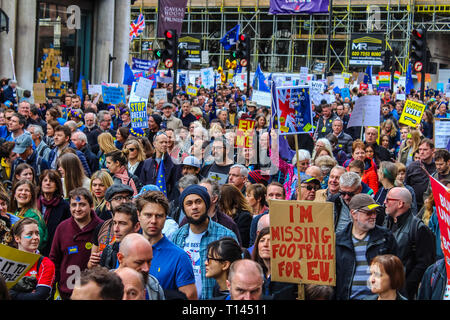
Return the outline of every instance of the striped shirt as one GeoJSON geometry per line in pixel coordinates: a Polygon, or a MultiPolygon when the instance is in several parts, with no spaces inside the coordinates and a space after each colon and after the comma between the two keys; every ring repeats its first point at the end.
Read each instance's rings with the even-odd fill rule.
{"type": "Polygon", "coordinates": [[[364,239],[360,240],[352,236],[353,243],[355,252],[356,264],[356,268],[353,277],[351,290],[350,299],[354,299],[358,300],[362,299],[368,295],[372,294],[370,289],[368,288],[367,283],[369,279],[370,274],[369,270],[369,266],[366,257],[366,253],[369,236],[367,235],[364,239]]]}

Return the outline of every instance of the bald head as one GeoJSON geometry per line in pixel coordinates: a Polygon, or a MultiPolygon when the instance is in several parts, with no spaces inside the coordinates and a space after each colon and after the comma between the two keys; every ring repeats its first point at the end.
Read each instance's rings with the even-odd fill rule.
{"type": "Polygon", "coordinates": [[[393,198],[394,196],[404,202],[407,207],[410,208],[411,206],[412,200],[412,196],[409,190],[403,187],[395,187],[391,189],[392,194],[393,198]]]}
{"type": "Polygon", "coordinates": [[[141,273],[142,273],[146,282],[148,279],[148,275],[153,257],[152,247],[149,241],[145,239],[142,235],[135,233],[131,233],[124,237],[120,243],[119,252],[118,251],[117,256],[119,263],[119,268],[129,267],[141,273]]]}
{"type": "Polygon", "coordinates": [[[135,270],[131,268],[127,267],[119,268],[114,272],[121,278],[124,287],[124,293],[123,300],[145,300],[145,281],[143,275],[135,270]]]}
{"type": "Polygon", "coordinates": [[[145,249],[150,248],[151,251],[152,247],[150,243],[145,237],[140,234],[136,233],[131,233],[124,237],[120,243],[119,250],[124,256],[128,256],[129,255],[137,250],[145,249]]]}
{"type": "Polygon", "coordinates": [[[320,181],[322,181],[323,177],[321,169],[317,166],[313,165],[313,166],[308,167],[305,172],[305,174],[309,175],[319,180],[320,181]]]}
{"type": "Polygon", "coordinates": [[[270,218],[269,214],[264,214],[259,220],[257,226],[257,232],[261,231],[263,228],[271,226],[270,225],[270,218]]]}
{"type": "Polygon", "coordinates": [[[412,200],[412,196],[409,190],[405,188],[401,187],[395,187],[390,189],[388,193],[384,202],[385,208],[385,212],[395,220],[397,217],[408,211],[411,207],[412,200]]]}
{"type": "Polygon", "coordinates": [[[242,260],[237,260],[231,264],[227,282],[227,286],[230,292],[230,296],[232,300],[260,300],[262,295],[262,288],[264,281],[264,276],[262,268],[259,264],[252,260],[246,259],[240,259],[242,260]]]}

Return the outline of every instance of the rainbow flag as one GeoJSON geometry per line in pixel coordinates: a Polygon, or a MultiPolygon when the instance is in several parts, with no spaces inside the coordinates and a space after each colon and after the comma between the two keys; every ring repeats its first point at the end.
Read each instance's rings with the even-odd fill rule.
{"type": "Polygon", "coordinates": [[[395,71],[394,76],[394,83],[397,84],[399,80],[400,76],[400,72],[399,71],[395,71]]]}

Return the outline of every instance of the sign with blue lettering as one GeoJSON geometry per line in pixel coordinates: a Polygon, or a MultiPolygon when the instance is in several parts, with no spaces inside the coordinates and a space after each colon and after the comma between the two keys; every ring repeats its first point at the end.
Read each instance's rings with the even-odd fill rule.
{"type": "Polygon", "coordinates": [[[126,96],[125,91],[123,87],[118,87],[104,86],[103,84],[102,89],[103,102],[107,104],[111,104],[116,105],[121,102],[126,104],[126,96]]]}
{"type": "Polygon", "coordinates": [[[133,129],[140,128],[148,128],[147,102],[148,101],[142,101],[138,102],[130,102],[129,105],[131,121],[131,126],[133,129]]]}

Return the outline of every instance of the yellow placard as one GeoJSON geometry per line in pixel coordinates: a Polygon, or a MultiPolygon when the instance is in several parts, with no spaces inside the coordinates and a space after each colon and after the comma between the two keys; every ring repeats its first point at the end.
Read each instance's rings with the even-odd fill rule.
{"type": "Polygon", "coordinates": [[[235,146],[241,148],[253,148],[253,136],[255,124],[255,120],[240,119],[238,125],[238,127],[236,133],[236,141],[235,146]]]}
{"type": "Polygon", "coordinates": [[[0,245],[0,273],[5,280],[6,284],[9,289],[15,285],[33,266],[37,261],[39,259],[39,255],[30,253],[23,251],[1,244],[0,245]]]}
{"type": "Polygon", "coordinates": [[[406,100],[406,102],[403,111],[399,120],[399,123],[407,125],[415,128],[421,121],[426,105],[413,101],[409,100],[406,100]]]}
{"type": "Polygon", "coordinates": [[[194,86],[188,86],[186,89],[186,93],[189,95],[193,96],[197,96],[198,90],[198,88],[194,86]]]}
{"type": "Polygon", "coordinates": [[[271,255],[271,281],[276,281],[303,284],[314,284],[334,286],[336,282],[335,239],[333,212],[333,203],[329,202],[297,201],[275,200],[269,200],[270,222],[270,234],[272,251],[271,255]]]}

